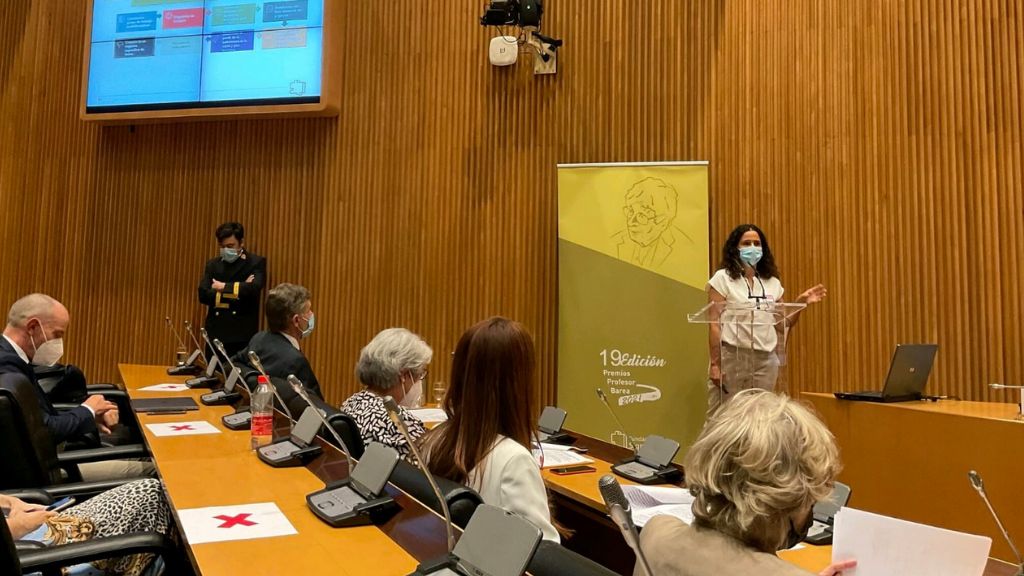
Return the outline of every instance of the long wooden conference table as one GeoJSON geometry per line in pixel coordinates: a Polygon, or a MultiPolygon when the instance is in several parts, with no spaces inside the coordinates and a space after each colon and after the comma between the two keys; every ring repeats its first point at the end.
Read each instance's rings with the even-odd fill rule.
{"type": "MultiPolygon", "coordinates": [[[[565,546],[624,575],[632,575],[635,558],[620,536],[618,530],[607,517],[597,481],[602,475],[610,473],[611,464],[632,455],[631,451],[589,437],[569,432],[577,439],[576,445],[587,449],[587,457],[594,459],[593,467],[597,469],[594,473],[560,476],[545,470],[543,476],[555,503],[556,517],[560,523],[577,532],[573,537],[564,542],[565,546]]],[[[815,574],[831,563],[832,546],[807,545],[799,549],[780,552],[780,557],[815,574]]],[[[988,576],[1013,576],[1016,568],[997,558],[990,558],[984,574],[988,576]]],[[[956,507],[963,508],[982,503],[966,498],[956,502],[956,507]]],[[[847,462],[847,470],[857,467],[873,465],[869,462],[847,462]]],[[[859,476],[849,480],[855,488],[854,495],[859,489],[859,476]]],[[[873,511],[902,518],[899,513],[882,510],[873,511]]],[[[996,556],[997,536],[993,536],[993,556],[996,556]]],[[[632,484],[629,480],[617,477],[621,484],[632,484]]],[[[851,501],[852,507],[863,508],[859,502],[851,501]]],[[[872,475],[869,467],[863,474],[872,475]]],[[[988,532],[976,531],[973,533],[984,534],[988,532]]],[[[976,497],[971,490],[971,499],[976,497]]],[[[907,519],[925,522],[914,518],[907,519]]]]}
{"type": "MultiPolygon", "coordinates": [[[[139,392],[141,388],[160,383],[183,382],[186,378],[166,376],[165,367],[121,364],[119,369],[126,388],[133,398],[188,396],[194,398],[200,409],[179,415],[138,414],[146,439],[174,512],[193,508],[274,502],[297,531],[296,535],[191,545],[187,548],[196,573],[208,576],[237,574],[258,575],[302,574],[307,575],[405,575],[413,572],[418,562],[443,555],[446,551],[444,519],[393,486],[386,488],[402,508],[386,525],[331,529],[308,510],[305,495],[323,488],[327,481],[348,476],[343,455],[319,438],[325,452],[306,467],[273,468],[261,462],[250,448],[250,431],[233,431],[222,426],[221,417],[233,411],[229,406],[203,406],[198,399],[207,389],[168,393],[139,392]],[[218,434],[156,437],[145,424],[198,421],[206,421],[220,429],[218,434]]],[[[278,414],[275,424],[282,431],[288,430],[284,415],[278,414]]]]}
{"type": "MultiPolygon", "coordinates": [[[[184,382],[187,378],[166,376],[165,367],[124,364],[119,366],[124,385],[133,398],[188,396],[196,400],[199,410],[173,415],[143,414],[137,415],[174,512],[195,508],[274,502],[296,530],[296,535],[189,545],[187,550],[196,573],[207,576],[241,573],[255,576],[260,574],[403,575],[411,573],[419,562],[443,555],[446,549],[444,522],[440,516],[390,484],[387,489],[402,509],[384,525],[334,529],[321,522],[307,509],[305,494],[321,489],[326,482],[347,476],[347,466],[340,452],[318,437],[324,452],[305,467],[273,468],[260,461],[250,449],[250,432],[229,430],[221,424],[221,418],[233,410],[228,406],[203,406],[198,399],[206,390],[174,392],[140,392],[141,388],[165,382],[184,382]],[[145,424],[199,421],[207,421],[221,431],[216,434],[157,437],[145,424]]],[[[597,473],[558,477],[545,470],[543,476],[553,496],[558,522],[576,533],[565,541],[565,545],[623,574],[632,574],[633,555],[607,517],[596,480],[610,471],[611,463],[628,455],[624,449],[577,434],[577,445],[588,448],[597,473]]],[[[810,547],[780,554],[785,559],[815,573],[830,562],[831,547],[810,547]]],[[[1001,562],[991,560],[985,574],[991,576],[1012,575],[1013,569],[1001,562]]],[[[287,432],[286,418],[278,413],[274,424],[279,434],[287,432]]]]}

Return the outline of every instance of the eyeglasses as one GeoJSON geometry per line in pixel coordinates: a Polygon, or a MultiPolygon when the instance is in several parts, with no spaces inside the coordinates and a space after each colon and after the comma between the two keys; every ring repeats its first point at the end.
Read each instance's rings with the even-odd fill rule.
{"type": "Polygon", "coordinates": [[[663,223],[668,217],[667,213],[659,216],[653,209],[635,209],[631,206],[627,206],[623,208],[626,218],[631,221],[635,220],[639,225],[645,225],[652,222],[655,224],[663,223]]]}

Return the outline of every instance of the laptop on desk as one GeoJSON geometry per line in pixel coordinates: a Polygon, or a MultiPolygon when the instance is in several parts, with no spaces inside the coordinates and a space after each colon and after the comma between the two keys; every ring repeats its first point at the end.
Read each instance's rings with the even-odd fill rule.
{"type": "Polygon", "coordinates": [[[833,393],[837,399],[892,403],[920,400],[934,361],[938,348],[938,344],[899,344],[896,348],[891,361],[889,372],[882,391],[840,392],[833,393]]]}

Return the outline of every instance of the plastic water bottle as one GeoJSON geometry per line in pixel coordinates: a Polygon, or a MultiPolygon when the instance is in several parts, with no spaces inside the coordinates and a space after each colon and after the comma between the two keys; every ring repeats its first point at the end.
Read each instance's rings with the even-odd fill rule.
{"type": "Polygon", "coordinates": [[[250,397],[251,423],[251,449],[255,450],[261,446],[271,443],[273,439],[273,402],[274,398],[271,384],[266,376],[259,375],[257,386],[250,397]]]}

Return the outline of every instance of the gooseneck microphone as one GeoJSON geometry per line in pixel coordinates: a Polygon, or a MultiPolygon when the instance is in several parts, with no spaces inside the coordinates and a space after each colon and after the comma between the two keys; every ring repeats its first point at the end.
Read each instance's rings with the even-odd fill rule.
{"type": "Polygon", "coordinates": [[[647,576],[654,576],[647,560],[640,547],[638,534],[632,519],[629,501],[625,496],[619,484],[612,475],[605,475],[598,481],[599,489],[610,516],[619,529],[628,546],[635,552],[639,564],[647,576]]]}
{"type": "MultiPolygon", "coordinates": [[[[221,341],[215,338],[212,341],[212,346],[224,359],[229,369],[228,375],[237,370],[221,341]]],[[[240,377],[236,380],[250,396],[252,392],[244,378],[240,377]]]]}
{"type": "Polygon", "coordinates": [[[339,447],[345,455],[348,474],[351,475],[353,469],[351,453],[347,445],[332,425],[328,421],[324,415],[314,403],[305,388],[303,383],[295,375],[289,374],[286,380],[299,397],[303,399],[319,418],[324,426],[326,427],[338,443],[339,447]]]}
{"type": "Polygon", "coordinates": [[[170,317],[166,315],[165,319],[167,327],[169,328],[175,337],[181,349],[187,351],[187,347],[177,331],[176,330],[170,317]]]}
{"type": "Polygon", "coordinates": [[[200,344],[195,335],[192,329],[191,321],[185,320],[185,330],[190,337],[190,338],[195,345],[197,350],[198,349],[206,362],[206,356],[204,352],[204,347],[200,344]]]}
{"type": "Polygon", "coordinates": [[[422,457],[416,443],[410,434],[401,415],[397,405],[391,396],[383,396],[383,402],[389,416],[405,439],[413,454],[419,467],[428,481],[438,501],[444,515],[447,540],[447,553],[451,558],[454,548],[454,537],[450,513],[447,502],[437,485],[433,476],[427,467],[425,461],[422,457]]]}
{"type": "Polygon", "coordinates": [[[258,355],[257,355],[255,351],[250,350],[248,353],[248,357],[252,365],[267,379],[270,384],[270,387],[276,399],[281,405],[289,420],[289,429],[294,425],[294,418],[286,403],[284,402],[270,376],[266,373],[258,355]]]}
{"type": "Polygon", "coordinates": [[[996,523],[1005,540],[1013,552],[1017,561],[1018,569],[1015,576],[1020,576],[1024,575],[1024,561],[988,498],[985,490],[983,480],[976,471],[972,470],[967,473],[972,486],[983,500],[996,523]]]}
{"type": "Polygon", "coordinates": [[[1019,390],[1020,394],[1019,411],[1017,417],[1018,421],[1024,419],[1024,386],[1014,385],[1008,385],[997,383],[989,383],[989,388],[996,390],[1019,390]]]}
{"type": "Polygon", "coordinates": [[[622,423],[612,409],[603,390],[597,387],[596,392],[599,398],[605,406],[619,428],[626,437],[627,441],[634,451],[635,454],[638,450],[638,447],[626,430],[622,423]]]}

